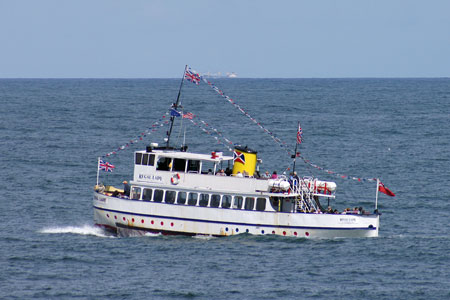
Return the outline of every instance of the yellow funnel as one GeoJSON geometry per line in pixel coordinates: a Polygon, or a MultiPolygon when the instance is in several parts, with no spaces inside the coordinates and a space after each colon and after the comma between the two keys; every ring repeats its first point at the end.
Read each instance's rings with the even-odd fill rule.
{"type": "Polygon", "coordinates": [[[257,152],[250,149],[246,147],[236,146],[234,150],[234,163],[233,167],[232,174],[235,175],[239,172],[244,175],[253,176],[256,168],[257,158],[257,152]]]}

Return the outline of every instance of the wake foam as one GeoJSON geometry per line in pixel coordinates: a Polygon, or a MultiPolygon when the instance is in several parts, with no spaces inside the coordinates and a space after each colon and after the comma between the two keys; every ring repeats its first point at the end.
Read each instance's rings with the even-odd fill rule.
{"type": "Polygon", "coordinates": [[[112,237],[109,235],[107,235],[103,229],[96,226],[90,225],[86,225],[82,226],[71,226],[55,227],[51,227],[42,229],[39,231],[40,233],[53,234],[70,234],[87,235],[91,235],[99,237],[112,237]]]}

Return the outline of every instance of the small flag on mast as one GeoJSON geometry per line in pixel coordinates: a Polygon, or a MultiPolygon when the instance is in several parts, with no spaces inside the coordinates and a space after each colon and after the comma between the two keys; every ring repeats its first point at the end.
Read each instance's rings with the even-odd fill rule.
{"type": "Polygon", "coordinates": [[[195,116],[191,113],[189,112],[185,114],[183,114],[183,118],[189,119],[193,119],[194,117],[195,116]]]}
{"type": "Polygon", "coordinates": [[[297,138],[297,144],[301,144],[302,142],[302,133],[303,135],[302,129],[299,121],[298,125],[297,138]]]}
{"type": "Polygon", "coordinates": [[[176,117],[182,116],[181,115],[181,113],[176,110],[177,109],[172,108],[170,111],[170,115],[176,117]]]}
{"type": "Polygon", "coordinates": [[[185,79],[194,83],[197,85],[199,85],[200,81],[200,75],[190,68],[188,68],[185,73],[185,79]]]}
{"type": "Polygon", "coordinates": [[[99,163],[99,169],[107,172],[112,172],[115,167],[115,166],[109,163],[102,160],[100,160],[99,163]]]}

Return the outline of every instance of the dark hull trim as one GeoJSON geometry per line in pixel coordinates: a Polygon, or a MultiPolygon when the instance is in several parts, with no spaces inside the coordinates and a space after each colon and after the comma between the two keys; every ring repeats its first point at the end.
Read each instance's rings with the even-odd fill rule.
{"type": "MultiPolygon", "coordinates": [[[[121,211],[102,208],[100,207],[94,206],[94,209],[116,213],[138,216],[156,218],[160,218],[165,219],[187,221],[196,222],[209,223],[229,225],[250,226],[254,227],[279,228],[293,229],[324,230],[376,230],[376,227],[372,226],[373,227],[360,227],[348,228],[326,227],[319,227],[297,226],[281,225],[259,224],[243,223],[218,221],[198,219],[184,218],[167,216],[153,215],[121,211]]],[[[156,232],[161,232],[160,230],[156,230],[156,232]]],[[[150,229],[143,229],[146,230],[152,230],[150,229]]]]}

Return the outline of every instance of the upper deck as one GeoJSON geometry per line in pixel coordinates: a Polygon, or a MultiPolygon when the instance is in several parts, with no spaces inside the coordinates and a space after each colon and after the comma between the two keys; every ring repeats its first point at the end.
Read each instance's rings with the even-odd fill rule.
{"type": "MultiPolygon", "coordinates": [[[[249,177],[242,177],[228,176],[220,170],[230,169],[232,166],[233,157],[229,156],[224,156],[219,153],[212,153],[211,155],[169,150],[153,150],[149,151],[139,151],[135,152],[134,176],[133,181],[137,184],[147,184],[153,186],[171,186],[180,189],[191,189],[207,191],[237,192],[245,194],[251,194],[269,191],[268,180],[249,177]]],[[[229,176],[231,172],[227,172],[229,176]]]]}

